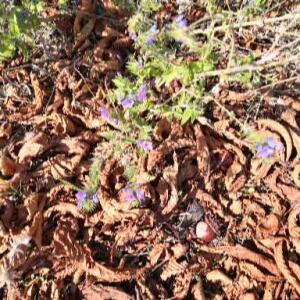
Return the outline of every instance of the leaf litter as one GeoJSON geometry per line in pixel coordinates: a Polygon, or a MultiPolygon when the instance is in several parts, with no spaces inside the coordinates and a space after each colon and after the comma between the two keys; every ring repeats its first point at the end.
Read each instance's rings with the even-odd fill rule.
{"type": "MultiPolygon", "coordinates": [[[[271,95],[261,94],[264,101],[259,118],[251,117],[249,123],[259,138],[257,144],[245,139],[237,127],[237,121],[224,114],[216,102],[211,101],[211,112],[193,123],[183,123],[163,117],[155,122],[152,143],[141,156],[127,154],[132,152],[131,144],[124,146],[122,159],[116,155],[110,141],[110,129],[117,137],[119,132],[118,124],[103,122],[99,115],[100,108],[106,107],[111,81],[118,72],[123,72],[128,54],[135,49],[126,29],[129,14],[110,1],[82,0],[73,19],[73,37],[66,46],[66,51],[45,65],[50,75],[46,79],[36,70],[25,67],[13,68],[13,60],[3,76],[7,82],[14,82],[8,89],[7,98],[1,103],[0,126],[0,261],[0,286],[2,299],[260,299],[297,299],[300,295],[300,163],[299,96],[283,96],[282,103],[270,109],[271,95]],[[99,159],[99,182],[86,195],[96,200],[89,212],[79,210],[75,193],[85,188],[93,158],[99,159]],[[133,170],[135,182],[129,187],[126,168],[133,161],[139,166],[133,170]],[[17,88],[22,77],[30,92],[26,95],[17,88]],[[262,147],[275,155],[266,158],[259,155],[262,147]],[[125,188],[133,193],[134,201],[128,201],[125,188]],[[102,18],[97,16],[98,2],[101,2],[102,18]],[[258,147],[261,138],[270,139],[269,144],[263,143],[258,147]],[[118,22],[109,22],[112,17],[118,22]]],[[[240,118],[247,117],[248,94],[237,85],[224,86],[216,99],[240,118]]],[[[210,20],[208,8],[188,8],[187,14],[189,21],[199,19],[204,24],[210,20]]],[[[235,36],[240,47],[251,48],[256,43],[249,30],[245,30],[243,35],[235,36]]],[[[159,18],[170,17],[175,8],[173,1],[160,12],[159,18]]],[[[157,91],[172,93],[171,86],[157,87],[157,91]]],[[[268,50],[257,42],[257,54],[268,50]]]]}

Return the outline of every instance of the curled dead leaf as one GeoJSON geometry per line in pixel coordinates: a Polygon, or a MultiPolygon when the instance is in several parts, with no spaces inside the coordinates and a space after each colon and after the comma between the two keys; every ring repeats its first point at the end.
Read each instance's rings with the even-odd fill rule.
{"type": "Polygon", "coordinates": [[[208,272],[206,275],[206,279],[213,282],[221,282],[221,284],[226,286],[227,285],[231,285],[233,281],[225,273],[220,270],[215,270],[208,272]]]}
{"type": "Polygon", "coordinates": [[[2,175],[7,176],[13,176],[17,170],[18,168],[17,162],[16,164],[13,159],[12,159],[6,155],[2,154],[0,157],[0,171],[2,175]]]}
{"type": "Polygon", "coordinates": [[[295,288],[299,295],[300,295],[300,279],[296,277],[300,275],[298,274],[294,274],[287,263],[285,258],[284,256],[284,252],[286,249],[286,243],[284,239],[280,239],[275,243],[274,248],[274,258],[280,271],[284,276],[287,281],[295,288]]]}

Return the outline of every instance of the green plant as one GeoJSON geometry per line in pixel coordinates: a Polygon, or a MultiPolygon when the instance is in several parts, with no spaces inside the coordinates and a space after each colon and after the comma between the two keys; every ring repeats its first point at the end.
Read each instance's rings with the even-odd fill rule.
{"type": "Polygon", "coordinates": [[[16,5],[13,0],[8,3],[0,3],[0,61],[10,58],[14,55],[17,50],[20,50],[24,56],[28,56],[29,49],[34,46],[34,34],[41,24],[41,20],[39,14],[43,8],[43,2],[41,1],[22,0],[16,5]]]}

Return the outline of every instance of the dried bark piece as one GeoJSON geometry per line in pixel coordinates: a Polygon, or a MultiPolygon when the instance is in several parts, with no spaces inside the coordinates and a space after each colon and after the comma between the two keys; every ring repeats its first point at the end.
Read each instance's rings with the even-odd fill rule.
{"type": "Polygon", "coordinates": [[[263,126],[272,130],[280,134],[284,141],[285,141],[286,147],[286,161],[288,161],[291,156],[293,147],[293,143],[289,132],[285,127],[276,121],[269,119],[262,119],[257,121],[259,126],[263,126]]]}
{"type": "Polygon", "coordinates": [[[200,246],[199,248],[200,250],[211,253],[216,253],[220,254],[225,253],[228,255],[238,258],[238,259],[247,260],[254,263],[263,268],[267,270],[272,274],[276,276],[280,277],[280,273],[275,263],[270,259],[260,254],[254,252],[240,245],[235,245],[237,246],[223,246],[212,248],[214,247],[200,246]]]}
{"type": "Polygon", "coordinates": [[[278,268],[285,278],[296,290],[299,295],[300,295],[300,279],[296,277],[300,275],[298,274],[294,274],[287,264],[285,259],[284,256],[284,251],[286,247],[286,243],[284,239],[280,239],[275,243],[274,248],[274,258],[277,264],[278,268]]]}

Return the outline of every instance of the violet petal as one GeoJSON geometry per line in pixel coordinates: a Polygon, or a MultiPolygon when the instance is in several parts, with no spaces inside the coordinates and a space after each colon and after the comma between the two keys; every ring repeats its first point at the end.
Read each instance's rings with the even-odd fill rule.
{"type": "Polygon", "coordinates": [[[121,101],[121,103],[124,108],[131,108],[134,104],[134,99],[129,97],[125,98],[121,101]]]}
{"type": "Polygon", "coordinates": [[[96,204],[100,201],[99,200],[97,193],[94,193],[92,197],[92,201],[96,204]]]}
{"type": "Polygon", "coordinates": [[[138,90],[137,97],[138,101],[143,102],[147,99],[147,95],[148,89],[146,84],[145,84],[138,90]]]}
{"type": "Polygon", "coordinates": [[[131,202],[135,201],[135,196],[133,190],[127,187],[127,188],[124,189],[125,195],[126,195],[126,199],[129,203],[133,203],[131,202]]]}
{"type": "Polygon", "coordinates": [[[139,140],[138,142],[137,140],[137,145],[144,149],[144,151],[146,151],[147,152],[152,150],[153,149],[153,145],[151,141],[143,140],[139,140]]]}
{"type": "Polygon", "coordinates": [[[142,189],[138,188],[137,190],[136,188],[135,194],[136,192],[136,196],[139,201],[140,202],[144,200],[144,191],[142,189]]]}
{"type": "Polygon", "coordinates": [[[105,121],[109,122],[111,119],[111,115],[108,109],[102,107],[99,111],[101,116],[105,121]]]}

